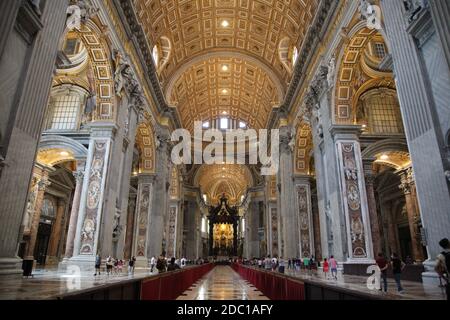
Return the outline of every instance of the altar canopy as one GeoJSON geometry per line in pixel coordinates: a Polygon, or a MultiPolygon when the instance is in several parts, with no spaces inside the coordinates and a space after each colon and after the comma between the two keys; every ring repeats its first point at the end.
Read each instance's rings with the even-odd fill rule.
{"type": "Polygon", "coordinates": [[[230,207],[228,204],[228,199],[223,195],[220,200],[220,204],[215,207],[211,207],[209,211],[209,221],[210,231],[209,252],[211,256],[236,256],[237,254],[238,223],[240,218],[236,207],[230,207]]]}

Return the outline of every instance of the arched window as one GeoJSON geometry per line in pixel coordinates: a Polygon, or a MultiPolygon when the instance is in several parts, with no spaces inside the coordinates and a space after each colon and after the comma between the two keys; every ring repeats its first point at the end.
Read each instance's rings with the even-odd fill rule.
{"type": "Polygon", "coordinates": [[[204,216],[203,215],[201,222],[201,232],[206,233],[207,229],[206,231],[206,220],[204,216]]]}
{"type": "Polygon", "coordinates": [[[78,130],[81,122],[81,118],[82,110],[85,104],[88,92],[80,87],[69,85],[64,85],[54,89],[51,94],[48,117],[46,124],[46,130],[78,130]]]}
{"type": "Polygon", "coordinates": [[[358,123],[365,125],[367,133],[380,134],[402,134],[404,131],[398,102],[395,91],[384,88],[379,89],[374,89],[367,92],[361,96],[360,101],[361,103],[359,107],[360,109],[358,113],[358,123]]]}
{"type": "Polygon", "coordinates": [[[157,68],[158,70],[159,64],[159,50],[157,45],[156,44],[153,48],[152,54],[155,65],[157,68]]]}
{"type": "Polygon", "coordinates": [[[292,66],[295,67],[295,65],[298,59],[299,54],[298,51],[297,47],[295,47],[293,48],[292,57],[292,66]]]}

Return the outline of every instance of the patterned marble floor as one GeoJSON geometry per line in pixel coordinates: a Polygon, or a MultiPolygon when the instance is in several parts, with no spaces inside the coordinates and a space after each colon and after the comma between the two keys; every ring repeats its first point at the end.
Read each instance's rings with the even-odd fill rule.
{"type": "Polygon", "coordinates": [[[269,300],[264,295],[253,286],[243,279],[229,266],[218,266],[209,273],[190,288],[181,296],[176,300],[269,300]]]}
{"type": "Polygon", "coordinates": [[[388,279],[388,292],[386,293],[376,290],[369,290],[367,287],[367,277],[347,275],[343,275],[340,271],[337,280],[329,279],[326,278],[321,270],[308,272],[309,271],[302,271],[286,270],[286,274],[303,280],[308,280],[315,283],[330,287],[336,287],[345,288],[353,291],[365,293],[377,297],[390,300],[446,300],[445,289],[430,285],[425,285],[419,282],[405,281],[400,282],[405,292],[401,294],[397,292],[397,288],[394,279],[388,279]]]}
{"type": "Polygon", "coordinates": [[[77,277],[64,272],[60,272],[56,269],[44,270],[33,270],[33,278],[0,278],[0,300],[38,300],[55,299],[59,296],[70,293],[98,286],[119,282],[130,279],[139,279],[147,277],[151,274],[148,269],[136,269],[134,275],[128,275],[126,271],[119,275],[112,275],[108,276],[103,272],[98,276],[94,277],[92,273],[83,272],[77,277]]]}

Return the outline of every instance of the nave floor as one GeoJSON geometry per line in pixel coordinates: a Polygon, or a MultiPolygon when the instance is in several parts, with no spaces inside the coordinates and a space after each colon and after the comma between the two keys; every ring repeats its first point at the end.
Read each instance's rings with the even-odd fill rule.
{"type": "Polygon", "coordinates": [[[243,279],[229,266],[217,266],[209,273],[190,288],[181,296],[176,300],[269,300],[264,295],[253,286],[243,279]]]}

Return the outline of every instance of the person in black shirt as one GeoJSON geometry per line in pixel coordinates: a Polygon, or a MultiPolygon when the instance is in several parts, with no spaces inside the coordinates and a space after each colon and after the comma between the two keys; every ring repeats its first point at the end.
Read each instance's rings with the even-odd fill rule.
{"type": "Polygon", "coordinates": [[[167,268],[167,271],[173,271],[181,268],[175,263],[176,259],[173,257],[172,257],[169,264],[167,268]]]}
{"type": "Polygon", "coordinates": [[[399,259],[399,258],[397,253],[393,253],[391,259],[391,265],[393,269],[394,278],[396,282],[399,294],[404,292],[404,290],[401,285],[401,274],[403,270],[405,267],[405,263],[399,259]]]}

